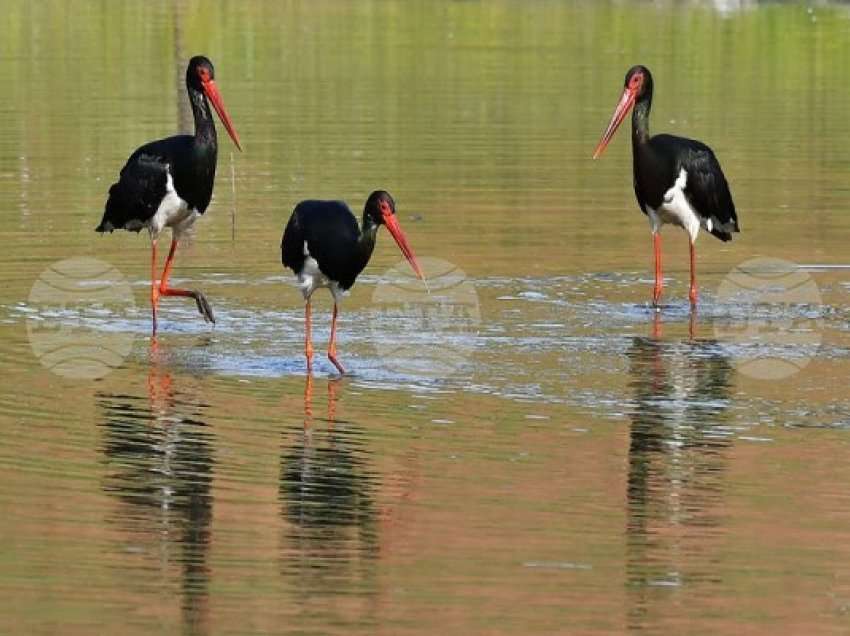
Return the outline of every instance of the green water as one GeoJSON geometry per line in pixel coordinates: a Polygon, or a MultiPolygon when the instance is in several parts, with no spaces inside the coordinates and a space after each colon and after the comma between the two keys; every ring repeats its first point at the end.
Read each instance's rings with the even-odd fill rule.
{"type": "MultiPolygon", "coordinates": [[[[0,281],[0,424],[0,632],[11,633],[553,634],[558,633],[845,633],[850,609],[850,436],[850,274],[845,266],[850,223],[849,6],[770,3],[724,12],[707,3],[511,2],[9,2],[0,29],[0,281]],[[179,249],[173,279],[204,290],[216,311],[216,328],[205,326],[190,303],[164,299],[157,347],[149,343],[149,241],[144,234],[95,235],[109,186],[134,147],[180,130],[185,117],[184,64],[192,54],[206,53],[246,151],[238,153],[221,131],[216,197],[189,242],[179,249]],[[665,229],[666,306],[659,316],[648,308],[652,270],[649,226],[634,202],[628,132],[622,130],[599,161],[589,159],[618,98],[626,69],[639,62],[656,78],[651,129],[702,139],[714,148],[730,181],[743,231],[729,244],[704,234],[698,242],[701,308],[691,317],[687,303],[687,239],[677,228],[665,229]],[[358,211],[369,192],[380,187],[394,194],[402,226],[435,285],[430,297],[410,287],[390,236],[382,232],[372,261],[343,305],[339,347],[352,376],[338,379],[323,358],[312,381],[304,376],[302,297],[280,264],[279,239],[292,206],[303,198],[343,198],[358,211]],[[82,256],[97,258],[123,279],[136,306],[112,314],[76,306],[51,314],[31,294],[49,267],[82,256]],[[820,301],[751,309],[722,293],[730,271],[756,256],[797,263],[820,301]],[[51,371],[39,342],[60,328],[126,347],[107,374],[95,380],[51,371]],[[754,315],[783,336],[765,347],[751,339],[754,315]],[[769,381],[747,365],[754,355],[789,373],[769,381]]],[[[314,310],[316,351],[325,351],[331,300],[318,292],[314,310]]]]}

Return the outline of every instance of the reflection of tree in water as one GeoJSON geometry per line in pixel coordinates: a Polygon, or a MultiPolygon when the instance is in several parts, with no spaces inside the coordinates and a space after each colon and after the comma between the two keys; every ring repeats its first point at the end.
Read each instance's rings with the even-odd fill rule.
{"type": "Polygon", "coordinates": [[[281,454],[280,490],[281,512],[286,522],[282,565],[283,573],[298,582],[298,589],[308,598],[312,595],[337,595],[349,597],[359,594],[372,595],[376,589],[375,575],[378,552],[377,515],[374,499],[375,479],[367,467],[368,453],[358,429],[349,423],[335,420],[337,381],[328,381],[328,419],[312,421],[312,378],[308,376],[305,392],[305,421],[285,431],[281,454]]]}
{"type": "Polygon", "coordinates": [[[629,458],[627,535],[628,539],[627,576],[634,602],[629,617],[631,627],[642,627],[651,608],[652,599],[667,600],[666,594],[658,599],[659,588],[672,588],[711,581],[713,547],[721,533],[718,509],[721,505],[725,467],[725,451],[731,444],[730,431],[724,421],[730,401],[732,366],[717,342],[709,340],[678,342],[636,337],[629,350],[632,401],[629,458]]]}
{"type": "Polygon", "coordinates": [[[212,509],[211,489],[213,460],[211,449],[213,438],[201,418],[206,406],[181,396],[174,390],[170,374],[152,368],[147,397],[101,393],[97,395],[97,405],[102,415],[103,441],[102,450],[107,468],[103,488],[122,503],[112,521],[124,531],[133,547],[140,546],[155,562],[165,575],[176,565],[181,568],[182,609],[186,631],[191,634],[209,632],[207,603],[209,573],[208,558],[212,509]]]}

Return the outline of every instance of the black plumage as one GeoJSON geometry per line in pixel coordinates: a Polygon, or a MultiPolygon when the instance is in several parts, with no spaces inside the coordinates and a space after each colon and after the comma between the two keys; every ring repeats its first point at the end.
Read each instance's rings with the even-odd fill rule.
{"type": "Polygon", "coordinates": [[[653,290],[653,303],[658,304],[663,284],[660,231],[663,224],[670,223],[686,229],[690,242],[690,300],[693,306],[697,301],[695,241],[701,227],[723,241],[730,241],[733,233],[740,231],[736,210],[727,180],[713,151],[704,143],[691,139],[665,134],[650,137],[648,124],[653,92],[653,77],[646,67],[638,65],[627,71],[623,92],[610,121],[594,153],[594,159],[602,153],[625,117],[632,110],[632,136],[634,189],[641,211],[649,217],[655,254],[655,284],[653,290]]]}
{"type": "MultiPolygon", "coordinates": [[[[147,143],[133,152],[120,172],[119,180],[110,187],[102,221],[96,229],[100,232],[124,229],[138,232],[143,226],[156,233],[163,228],[150,228],[150,222],[168,193],[167,184],[170,175],[175,193],[184,202],[187,209],[202,214],[206,211],[212,197],[217,161],[217,137],[211,110],[206,94],[213,85],[213,102],[220,114],[224,112],[214,86],[214,70],[210,61],[202,55],[191,59],[186,71],[186,86],[194,117],[195,135],[179,135],[147,143]]],[[[238,139],[226,114],[222,118],[238,147],[238,139]]]]}
{"type": "Polygon", "coordinates": [[[378,224],[373,219],[367,208],[364,212],[361,227],[347,204],[342,201],[305,200],[297,204],[285,229],[281,244],[282,264],[297,274],[301,272],[308,257],[304,248],[315,259],[321,272],[330,280],[336,282],[342,290],[349,290],[368,262],[374,248],[378,224]]]}
{"type": "Polygon", "coordinates": [[[702,221],[702,225],[708,229],[715,236],[724,241],[732,240],[732,233],[740,231],[734,203],[726,178],[712,149],[700,141],[666,134],[659,134],[648,139],[645,146],[637,147],[634,165],[634,185],[636,197],[645,215],[647,205],[657,210],[661,205],[665,194],[675,181],[683,168],[687,173],[687,181],[684,192],[691,205],[702,221]]]}
{"type": "Polygon", "coordinates": [[[168,167],[156,154],[150,154],[139,149],[129,159],[120,173],[119,181],[111,185],[102,220],[95,231],[102,232],[124,229],[139,232],[155,213],[166,194],[168,167]]]}
{"type": "Polygon", "coordinates": [[[195,134],[175,136],[147,143],[133,152],[120,172],[119,180],[111,186],[101,221],[95,230],[102,233],[120,229],[138,232],[144,227],[149,231],[152,243],[151,293],[153,334],[156,334],[158,301],[161,296],[184,296],[194,298],[205,321],[214,322],[212,310],[204,295],[197,291],[168,288],[168,280],[179,238],[207,208],[212,197],[217,161],[217,138],[210,105],[214,108],[237,147],[241,149],[238,137],[215,84],[212,62],[201,55],[191,58],[186,71],[186,85],[195,123],[195,134]],[[172,227],[172,243],[160,281],[157,281],[156,247],[159,234],[166,227],[172,227]]]}
{"type": "Polygon", "coordinates": [[[169,176],[172,180],[174,192],[185,202],[187,209],[203,214],[209,205],[212,196],[216,165],[217,148],[215,143],[198,144],[195,137],[183,135],[152,142],[141,147],[133,153],[121,171],[119,181],[110,187],[102,221],[96,230],[102,232],[123,229],[137,232],[145,227],[149,229],[150,222],[168,192],[167,187],[169,176]],[[197,161],[189,162],[182,158],[197,156],[197,161]]]}
{"type": "Polygon", "coordinates": [[[367,265],[374,249],[378,228],[384,224],[419,277],[424,278],[411,248],[398,223],[393,199],[386,191],[378,190],[371,193],[365,204],[360,225],[347,204],[341,201],[304,200],[296,205],[285,228],[281,242],[281,262],[297,275],[301,292],[305,300],[305,354],[309,372],[312,368],[311,309],[311,296],[318,287],[329,287],[334,299],[334,307],[328,353],[328,358],[342,374],[345,370],[336,355],[335,341],[338,306],[342,293],[352,287],[357,277],[367,265]]]}

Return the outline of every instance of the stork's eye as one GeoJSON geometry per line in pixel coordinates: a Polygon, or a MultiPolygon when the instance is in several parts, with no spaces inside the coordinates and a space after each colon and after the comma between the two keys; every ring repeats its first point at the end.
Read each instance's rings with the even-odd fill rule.
{"type": "Polygon", "coordinates": [[[635,89],[639,88],[641,86],[643,79],[642,75],[636,73],[630,80],[629,84],[630,88],[635,89]]]}
{"type": "Polygon", "coordinates": [[[197,72],[199,77],[202,82],[208,82],[210,79],[210,74],[208,69],[206,68],[200,67],[197,72]]]}
{"type": "Polygon", "coordinates": [[[380,204],[380,210],[383,215],[390,215],[393,213],[391,208],[387,201],[381,201],[380,204]]]}

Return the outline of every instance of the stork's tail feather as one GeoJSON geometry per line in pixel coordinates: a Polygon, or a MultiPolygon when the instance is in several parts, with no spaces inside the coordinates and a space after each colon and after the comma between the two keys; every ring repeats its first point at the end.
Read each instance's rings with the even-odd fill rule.
{"type": "Polygon", "coordinates": [[[739,233],[740,230],[737,218],[733,218],[725,223],[721,224],[716,222],[710,225],[710,233],[724,242],[732,241],[732,233],[739,233]]]}
{"type": "Polygon", "coordinates": [[[111,220],[105,217],[95,229],[96,232],[103,233],[111,233],[116,230],[124,230],[138,233],[146,224],[140,222],[135,220],[125,221],[119,218],[111,220]]]}

